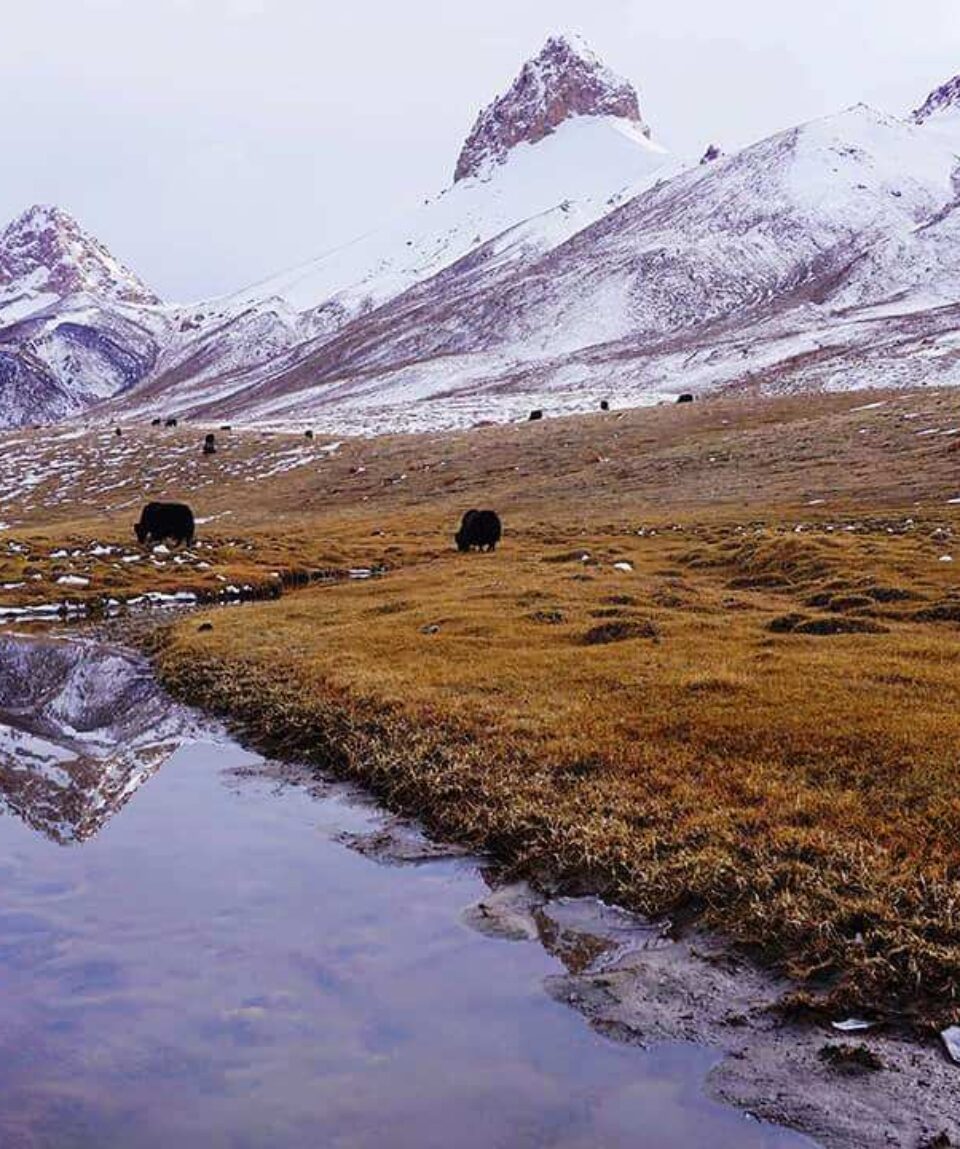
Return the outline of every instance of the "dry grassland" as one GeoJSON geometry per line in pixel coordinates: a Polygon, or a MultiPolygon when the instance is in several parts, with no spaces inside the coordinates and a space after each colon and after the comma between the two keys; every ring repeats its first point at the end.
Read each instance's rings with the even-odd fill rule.
{"type": "MultiPolygon", "coordinates": [[[[572,888],[594,890],[650,913],[704,919],[840,1005],[941,1021],[957,1018],[960,969],[960,505],[960,395],[922,391],[911,395],[724,401],[449,435],[346,442],[296,467],[247,482],[245,473],[268,472],[270,451],[290,453],[293,441],[236,434],[203,474],[215,480],[190,494],[191,474],[175,474],[162,490],[144,481],[144,460],[131,459],[109,495],[95,492],[93,444],[72,448],[92,477],[71,507],[0,503],[0,518],[14,523],[0,538],[0,583],[42,577],[1,595],[0,602],[36,601],[67,570],[91,582],[71,593],[91,601],[152,590],[270,585],[279,572],[382,566],[379,580],[297,590],[273,602],[181,620],[158,642],[157,665],[171,690],[235,719],[261,744],[364,779],[392,806],[495,853],[509,868],[572,888]],[[193,563],[89,557],[93,545],[127,544],[134,511],[118,502],[184,494],[210,522],[193,563]],[[508,532],[496,555],[458,556],[450,540],[460,513],[472,505],[500,510],[508,532]]],[[[196,432],[129,429],[156,453],[201,438],[196,432]]]]}

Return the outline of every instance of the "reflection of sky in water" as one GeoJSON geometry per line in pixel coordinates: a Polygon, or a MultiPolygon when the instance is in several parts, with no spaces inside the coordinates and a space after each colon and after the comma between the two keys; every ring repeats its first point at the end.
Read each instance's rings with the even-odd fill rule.
{"type": "Polygon", "coordinates": [[[0,1144],[17,1148],[124,1149],[318,1149],[322,1147],[457,1149],[620,1149],[710,1145],[714,1149],[753,1149],[806,1144],[705,1101],[698,1090],[712,1055],[680,1045],[647,1052],[610,1043],[542,991],[542,978],[559,966],[540,946],[487,939],[462,925],[460,911],[486,891],[470,864],[447,861],[416,867],[382,867],[332,841],[335,832],[365,829],[377,816],[336,797],[317,800],[301,789],[220,773],[252,760],[233,746],[185,746],[93,840],[66,851],[11,816],[0,819],[0,1144]]]}

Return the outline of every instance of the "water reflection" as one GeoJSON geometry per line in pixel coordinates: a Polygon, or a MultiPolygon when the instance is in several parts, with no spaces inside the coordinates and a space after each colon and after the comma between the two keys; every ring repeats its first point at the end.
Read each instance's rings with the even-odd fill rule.
{"type": "MultiPolygon", "coordinates": [[[[131,711],[157,703],[137,664],[114,654],[102,681],[82,658],[42,654],[32,682],[17,686],[5,665],[5,716],[3,793],[23,819],[0,818],[0,1144],[6,1149],[314,1149],[324,1146],[358,1149],[542,1149],[663,1149],[707,1144],[717,1149],[779,1149],[808,1143],[705,1100],[700,1089],[714,1055],[685,1045],[645,1052],[606,1041],[543,992],[543,980],[559,968],[545,948],[487,937],[464,925],[462,909],[489,895],[471,859],[410,856],[418,865],[383,866],[337,839],[384,835],[387,821],[344,789],[286,785],[233,743],[188,742],[157,772],[162,756],[189,731],[181,725],[156,743],[131,711]],[[119,818],[106,820],[150,777],[119,818]],[[108,727],[131,741],[110,748],[108,727]],[[85,842],[79,849],[60,850],[61,841],[85,842]],[[112,716],[110,691],[121,701],[112,716]]],[[[629,922],[597,903],[580,900],[530,907],[541,938],[573,969],[637,938],[629,922]]],[[[169,714],[151,711],[161,727],[169,714]]]]}
{"type": "Polygon", "coordinates": [[[95,835],[111,815],[171,756],[195,723],[158,690],[144,661],[131,654],[85,643],[0,635],[0,804],[61,845],[84,841],[95,835]]]}

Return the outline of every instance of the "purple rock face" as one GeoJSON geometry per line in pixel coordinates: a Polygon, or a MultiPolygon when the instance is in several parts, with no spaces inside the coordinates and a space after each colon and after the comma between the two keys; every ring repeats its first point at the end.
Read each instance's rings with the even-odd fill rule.
{"type": "Polygon", "coordinates": [[[455,174],[456,181],[477,175],[490,164],[502,162],[511,149],[522,143],[536,143],[550,134],[564,121],[577,116],[616,116],[637,125],[649,136],[649,131],[642,121],[637,93],[631,84],[611,71],[582,43],[562,37],[550,38],[537,58],[527,62],[509,91],[481,113],[460,155],[455,174]]]}
{"type": "Polygon", "coordinates": [[[111,255],[104,245],[84,231],[71,216],[55,207],[34,206],[9,225],[0,235],[0,288],[21,283],[32,291],[47,293],[63,298],[74,294],[87,293],[121,302],[137,304],[155,304],[160,301],[138,278],[111,255]]]}
{"type": "Polygon", "coordinates": [[[953,107],[960,108],[960,74],[934,91],[922,106],[913,113],[913,121],[921,125],[937,113],[953,107]]]}

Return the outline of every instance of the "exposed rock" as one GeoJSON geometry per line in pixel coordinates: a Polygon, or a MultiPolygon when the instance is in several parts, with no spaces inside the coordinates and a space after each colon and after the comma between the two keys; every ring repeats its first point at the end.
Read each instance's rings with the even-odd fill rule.
{"type": "Polygon", "coordinates": [[[85,293],[122,302],[138,304],[158,304],[159,300],[136,275],[115,259],[103,244],[83,230],[74,218],[57,207],[35,205],[7,226],[0,236],[0,304],[17,290],[60,297],[85,293]]]}
{"type": "Polygon", "coordinates": [[[576,116],[614,116],[634,124],[649,136],[649,130],[642,121],[637,93],[631,83],[610,71],[580,39],[557,36],[549,39],[539,55],[525,64],[509,91],[481,113],[460,155],[455,174],[456,181],[479,175],[492,165],[503,161],[512,149],[522,143],[538,143],[565,121],[576,116]]]}
{"type": "Polygon", "coordinates": [[[960,76],[959,74],[932,92],[923,105],[913,113],[912,118],[915,123],[922,124],[938,113],[949,109],[960,108],[960,76]]]}

